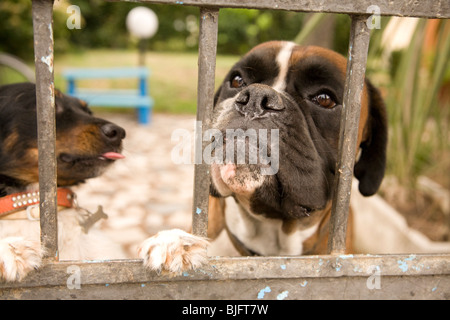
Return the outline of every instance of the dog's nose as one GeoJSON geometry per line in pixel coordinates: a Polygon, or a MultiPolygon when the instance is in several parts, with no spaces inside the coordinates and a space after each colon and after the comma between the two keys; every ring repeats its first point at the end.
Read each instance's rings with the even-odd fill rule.
{"type": "Polygon", "coordinates": [[[125,139],[125,130],[122,128],[112,123],[107,123],[101,126],[101,131],[106,138],[111,142],[120,142],[124,137],[125,139]]]}
{"type": "Polygon", "coordinates": [[[235,105],[237,110],[242,114],[249,117],[253,118],[257,118],[268,112],[280,111],[285,108],[283,104],[282,100],[277,91],[270,87],[266,85],[260,84],[252,84],[241,91],[235,101],[235,105]]]}

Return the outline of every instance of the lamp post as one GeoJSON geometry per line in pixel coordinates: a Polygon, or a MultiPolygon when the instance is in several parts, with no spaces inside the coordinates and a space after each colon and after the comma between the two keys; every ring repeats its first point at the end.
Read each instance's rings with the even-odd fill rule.
{"type": "Polygon", "coordinates": [[[126,20],[126,24],[127,28],[131,35],[136,36],[139,40],[139,65],[144,67],[145,63],[146,40],[154,36],[157,31],[158,27],[158,19],[156,14],[149,8],[140,6],[132,9],[128,14],[126,20]]]}

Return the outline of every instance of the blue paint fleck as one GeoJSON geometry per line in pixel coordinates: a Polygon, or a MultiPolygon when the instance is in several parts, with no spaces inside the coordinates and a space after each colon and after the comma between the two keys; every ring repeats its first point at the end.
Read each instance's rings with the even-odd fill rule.
{"type": "Polygon", "coordinates": [[[287,297],[289,292],[288,291],[284,291],[278,295],[277,296],[277,300],[283,300],[287,297]]]}
{"type": "Polygon", "coordinates": [[[409,258],[405,258],[404,260],[398,260],[397,263],[399,264],[399,268],[404,272],[407,272],[409,267],[407,262],[410,261],[414,260],[417,257],[414,255],[410,255],[409,258]]]}
{"type": "Polygon", "coordinates": [[[213,274],[210,272],[208,272],[202,269],[198,269],[195,271],[197,271],[209,276],[209,277],[213,277],[213,274]]]}
{"type": "Polygon", "coordinates": [[[145,284],[141,284],[141,287],[145,287],[145,284]]]}
{"type": "Polygon", "coordinates": [[[336,261],[335,268],[336,272],[338,272],[342,269],[342,265],[339,261],[339,258],[337,258],[336,261]]]}
{"type": "Polygon", "coordinates": [[[419,264],[417,265],[413,265],[412,268],[413,269],[417,271],[421,271],[424,267],[424,266],[423,264],[419,264]]]}
{"type": "Polygon", "coordinates": [[[300,284],[301,287],[306,287],[308,283],[309,282],[305,280],[301,283],[300,284]]]}
{"type": "Polygon", "coordinates": [[[266,292],[267,293],[271,292],[271,290],[269,286],[267,286],[267,287],[261,290],[260,291],[258,294],[258,299],[263,299],[266,292]]]}
{"type": "Polygon", "coordinates": [[[185,277],[189,276],[189,273],[185,271],[185,273],[184,271],[182,275],[185,277]]]}
{"type": "Polygon", "coordinates": [[[407,261],[402,261],[398,260],[399,268],[404,272],[406,272],[408,270],[408,266],[406,262],[407,261]]]}
{"type": "Polygon", "coordinates": [[[360,266],[355,266],[353,269],[354,272],[362,272],[362,268],[361,270],[360,266]]]}
{"type": "Polygon", "coordinates": [[[108,285],[110,284],[105,284],[106,287],[110,286],[108,285]]]}
{"type": "Polygon", "coordinates": [[[286,270],[286,265],[284,264],[282,265],[280,265],[280,266],[282,270],[286,270]]]}
{"type": "Polygon", "coordinates": [[[196,210],[196,214],[199,214],[203,211],[201,209],[197,207],[196,210]]]}
{"type": "Polygon", "coordinates": [[[436,291],[437,289],[437,287],[433,287],[435,288],[432,288],[432,292],[436,291]]]}

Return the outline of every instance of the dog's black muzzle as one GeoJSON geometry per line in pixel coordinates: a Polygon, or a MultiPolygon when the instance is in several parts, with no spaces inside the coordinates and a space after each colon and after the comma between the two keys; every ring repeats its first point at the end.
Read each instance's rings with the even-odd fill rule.
{"type": "Polygon", "coordinates": [[[285,109],[282,99],[279,93],[271,87],[263,84],[253,84],[241,90],[235,101],[235,107],[238,112],[246,117],[253,119],[259,118],[265,116],[267,113],[280,112],[285,109]]]}

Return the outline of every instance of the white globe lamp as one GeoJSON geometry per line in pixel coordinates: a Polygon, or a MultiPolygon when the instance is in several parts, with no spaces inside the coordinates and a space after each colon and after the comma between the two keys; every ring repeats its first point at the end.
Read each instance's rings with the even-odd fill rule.
{"type": "Polygon", "coordinates": [[[158,19],[156,14],[149,8],[140,6],[132,9],[128,14],[126,20],[126,24],[127,28],[131,35],[135,36],[139,39],[140,57],[140,64],[143,65],[144,64],[145,48],[145,40],[150,38],[154,36],[158,29],[158,19]]]}

